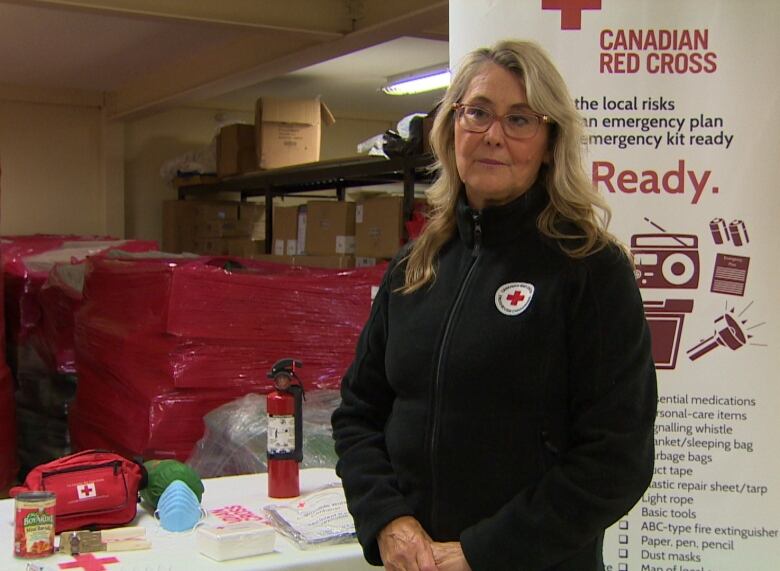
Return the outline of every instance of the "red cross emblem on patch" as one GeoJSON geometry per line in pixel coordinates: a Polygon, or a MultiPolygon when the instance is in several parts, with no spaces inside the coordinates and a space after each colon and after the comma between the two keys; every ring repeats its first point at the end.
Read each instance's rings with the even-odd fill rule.
{"type": "Polygon", "coordinates": [[[510,316],[518,315],[527,309],[533,296],[534,288],[533,284],[522,282],[511,282],[503,285],[498,288],[495,295],[495,303],[497,308],[502,314],[510,316]]]}
{"type": "Polygon", "coordinates": [[[582,10],[601,10],[601,0],[542,0],[542,10],[560,10],[561,14],[561,30],[580,30],[582,22],[582,10]]]}
{"type": "Polygon", "coordinates": [[[86,499],[98,496],[97,495],[95,485],[93,482],[87,482],[78,485],[77,489],[78,499],[86,499]]]}

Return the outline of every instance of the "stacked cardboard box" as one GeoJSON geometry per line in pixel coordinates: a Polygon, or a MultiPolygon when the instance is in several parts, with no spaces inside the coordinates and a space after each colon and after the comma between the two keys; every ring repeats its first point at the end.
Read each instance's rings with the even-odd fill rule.
{"type": "Polygon", "coordinates": [[[217,138],[217,174],[221,177],[254,171],[258,168],[255,140],[255,132],[254,125],[238,124],[233,124],[222,127],[217,138]]]}
{"type": "MultiPolygon", "coordinates": [[[[298,206],[291,206],[289,207],[275,207],[273,213],[273,220],[272,237],[273,241],[272,254],[280,256],[292,256],[304,254],[304,242],[298,241],[299,217],[301,210],[298,206]]],[[[307,215],[304,208],[303,216],[307,215]]]]}
{"type": "Polygon", "coordinates": [[[331,125],[336,121],[326,105],[317,98],[305,100],[293,100],[269,98],[261,98],[256,101],[255,116],[255,146],[257,155],[256,159],[260,169],[271,169],[318,161],[320,154],[321,124],[331,125]]]}
{"type": "Polygon", "coordinates": [[[273,262],[312,267],[347,268],[373,265],[393,258],[404,241],[403,197],[399,196],[384,195],[376,197],[364,198],[356,203],[337,201],[314,200],[304,206],[278,207],[274,208],[272,254],[256,258],[273,262]]]}
{"type": "Polygon", "coordinates": [[[355,267],[355,257],[351,255],[278,255],[271,254],[267,255],[256,255],[254,259],[261,261],[297,266],[316,268],[321,268],[342,269],[355,267]]]}
{"type": "Polygon", "coordinates": [[[282,207],[274,208],[272,236],[272,254],[255,256],[259,260],[298,266],[326,268],[350,268],[355,266],[354,249],[354,203],[316,200],[300,206],[282,207]]]}
{"type": "Polygon", "coordinates": [[[372,265],[380,261],[394,257],[404,240],[403,209],[403,198],[399,196],[381,196],[362,200],[358,203],[355,210],[355,245],[356,265],[361,266],[372,265]]]}
{"type": "Polygon", "coordinates": [[[306,255],[355,255],[355,203],[342,201],[328,201],[314,200],[307,204],[306,255]]]}
{"type": "Polygon", "coordinates": [[[222,127],[217,139],[217,173],[221,178],[263,169],[271,169],[318,161],[320,156],[321,126],[335,123],[333,116],[327,107],[319,98],[299,100],[261,98],[256,101],[254,124],[233,124],[222,127]]]}
{"type": "Polygon", "coordinates": [[[305,258],[300,256],[296,259],[289,262],[294,264],[321,267],[341,268],[354,267],[355,226],[354,222],[355,204],[351,202],[319,200],[314,200],[307,203],[305,217],[305,258]]]}
{"type": "Polygon", "coordinates": [[[223,201],[183,201],[173,200],[164,202],[163,211],[163,234],[162,247],[163,251],[176,253],[190,252],[208,255],[225,255],[250,258],[255,254],[264,252],[264,204],[223,201]]]}

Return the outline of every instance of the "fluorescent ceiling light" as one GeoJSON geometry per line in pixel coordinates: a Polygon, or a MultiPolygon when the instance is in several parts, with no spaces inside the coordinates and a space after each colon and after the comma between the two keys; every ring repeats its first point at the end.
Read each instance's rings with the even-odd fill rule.
{"type": "Polygon", "coordinates": [[[385,93],[391,95],[407,95],[442,89],[448,87],[450,82],[450,72],[444,64],[433,69],[423,70],[406,74],[402,76],[388,79],[388,84],[380,89],[385,93]]]}

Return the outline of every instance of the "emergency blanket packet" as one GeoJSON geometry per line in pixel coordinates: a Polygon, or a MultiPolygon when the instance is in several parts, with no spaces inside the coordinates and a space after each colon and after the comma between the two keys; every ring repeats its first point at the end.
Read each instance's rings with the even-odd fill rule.
{"type": "Polygon", "coordinates": [[[308,549],[323,545],[330,545],[351,542],[357,538],[353,520],[348,511],[344,492],[340,483],[332,483],[294,499],[264,506],[264,510],[271,520],[273,526],[281,533],[293,541],[300,549],[308,549]]]}

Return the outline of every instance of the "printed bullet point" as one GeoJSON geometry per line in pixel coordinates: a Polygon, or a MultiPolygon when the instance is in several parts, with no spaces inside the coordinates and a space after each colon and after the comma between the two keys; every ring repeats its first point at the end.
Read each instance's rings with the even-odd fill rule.
{"type": "Polygon", "coordinates": [[[622,534],[620,535],[619,536],[619,543],[622,544],[628,544],[628,535],[622,534]]]}
{"type": "Polygon", "coordinates": [[[624,530],[630,529],[629,528],[629,522],[626,520],[621,520],[619,523],[619,529],[624,530]]]}
{"type": "Polygon", "coordinates": [[[619,557],[619,558],[623,559],[628,558],[628,550],[626,549],[619,549],[618,553],[619,557]]]}
{"type": "Polygon", "coordinates": [[[628,564],[624,563],[619,563],[618,567],[618,571],[629,571],[628,564]]]}

